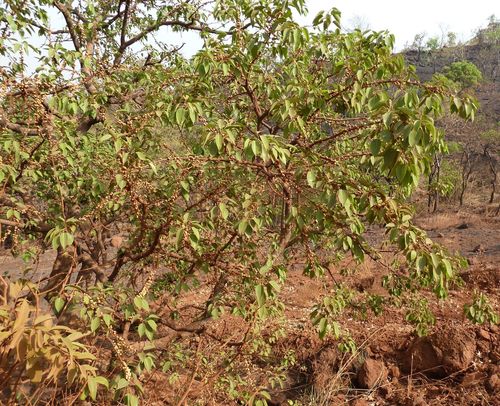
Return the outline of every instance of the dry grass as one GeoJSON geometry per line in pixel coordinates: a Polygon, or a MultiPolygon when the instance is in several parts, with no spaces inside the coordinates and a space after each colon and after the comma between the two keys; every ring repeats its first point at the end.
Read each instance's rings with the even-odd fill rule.
{"type": "MultiPolygon", "coordinates": [[[[372,343],[374,336],[382,333],[385,329],[385,326],[377,329],[360,344],[353,353],[345,353],[339,364],[339,368],[335,371],[331,371],[327,384],[321,387],[318,385],[313,385],[310,390],[300,399],[298,404],[309,406],[329,406],[339,404],[346,402],[345,395],[349,395],[353,390],[351,386],[353,378],[353,366],[356,365],[360,366],[365,360],[367,347],[372,343]]],[[[376,386],[370,390],[366,390],[367,394],[377,390],[379,387],[384,385],[384,382],[378,382],[376,386]]],[[[359,394],[359,389],[355,392],[359,394]]]]}
{"type": "Polygon", "coordinates": [[[419,226],[426,230],[439,229],[445,229],[455,227],[463,223],[475,222],[478,220],[475,215],[460,213],[461,212],[453,213],[448,212],[444,213],[436,213],[421,217],[417,222],[419,226]]]}

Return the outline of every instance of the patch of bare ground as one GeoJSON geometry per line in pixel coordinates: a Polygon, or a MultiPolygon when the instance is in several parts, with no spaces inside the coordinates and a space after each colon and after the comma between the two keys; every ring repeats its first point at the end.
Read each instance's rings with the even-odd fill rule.
{"type": "MultiPolygon", "coordinates": [[[[461,275],[465,285],[451,290],[447,302],[438,301],[430,293],[427,297],[436,316],[436,324],[428,337],[416,338],[411,327],[403,323],[404,315],[398,310],[390,310],[377,317],[370,315],[367,319],[347,318],[341,320],[342,325],[348,328],[360,347],[354,355],[348,356],[339,352],[334,342],[309,345],[309,352],[303,361],[307,366],[307,376],[302,375],[300,383],[310,385],[295,398],[306,405],[398,405],[405,406],[448,405],[500,405],[500,331],[498,326],[492,325],[475,326],[463,317],[463,305],[470,302],[473,290],[480,289],[486,292],[494,308],[498,313],[500,294],[500,219],[473,211],[448,211],[432,214],[423,214],[418,217],[418,224],[432,237],[450,250],[466,257],[470,265],[461,275]]],[[[288,297],[292,310],[288,316],[299,318],[303,325],[307,324],[308,311],[321,294],[339,282],[349,283],[361,292],[382,293],[381,282],[376,268],[368,262],[354,275],[346,276],[333,269],[332,279],[321,286],[297,274],[292,276],[288,297]]],[[[287,404],[279,401],[274,404],[287,404]]]]}
{"type": "MultiPolygon", "coordinates": [[[[460,274],[464,285],[452,289],[447,301],[439,301],[431,293],[426,296],[436,317],[436,324],[427,337],[417,338],[411,326],[403,322],[405,314],[396,309],[387,310],[379,316],[370,315],[364,319],[357,317],[345,317],[338,321],[349,330],[359,346],[356,354],[342,354],[334,341],[318,341],[309,323],[309,311],[319,298],[338,283],[346,283],[361,292],[383,294],[379,269],[369,260],[353,274],[336,269],[331,269],[325,281],[312,280],[295,271],[290,276],[289,283],[283,292],[283,299],[288,306],[287,315],[292,326],[288,337],[279,345],[297,351],[298,368],[290,376],[286,390],[273,392],[273,405],[285,405],[289,399],[304,405],[333,405],[350,404],[359,406],[394,405],[408,406],[445,405],[500,405],[500,331],[497,325],[476,326],[466,320],[463,314],[463,306],[471,301],[473,290],[480,289],[487,294],[494,309],[498,312],[500,295],[500,219],[489,214],[466,209],[459,211],[451,209],[432,214],[423,213],[418,216],[418,225],[449,250],[466,257],[470,266],[460,274]]],[[[344,270],[351,265],[346,262],[344,270]]],[[[379,231],[375,230],[374,239],[379,231]]]]}
{"type": "MultiPolygon", "coordinates": [[[[463,305],[471,301],[473,290],[480,289],[487,293],[494,308],[498,313],[500,296],[500,218],[467,209],[459,210],[451,209],[432,214],[424,211],[417,216],[418,225],[452,252],[457,252],[466,257],[470,265],[461,275],[465,285],[451,289],[448,301],[440,302],[430,293],[427,297],[436,316],[436,324],[427,338],[416,338],[412,327],[405,323],[403,310],[391,307],[377,317],[370,312],[364,317],[348,313],[338,321],[349,330],[358,347],[354,354],[340,352],[335,341],[330,339],[320,340],[310,321],[309,315],[312,307],[337,284],[344,283],[363,293],[383,295],[380,266],[369,260],[357,267],[347,260],[341,267],[331,267],[323,280],[303,276],[299,269],[290,272],[287,283],[281,292],[281,299],[286,305],[286,336],[272,342],[272,359],[267,359],[268,365],[256,359],[250,369],[256,376],[246,376],[258,382],[267,372],[266,368],[293,352],[295,363],[286,372],[283,385],[268,389],[271,395],[270,405],[288,405],[289,400],[303,406],[343,405],[368,406],[391,405],[411,406],[452,405],[464,406],[500,404],[500,329],[494,325],[475,326],[463,317],[463,305]]],[[[163,344],[174,364],[176,343],[183,340],[191,350],[182,361],[187,366],[175,376],[169,371],[157,371],[146,376],[143,381],[147,405],[194,404],[232,404],[215,395],[205,400],[201,395],[212,392],[224,362],[232,360],[249,327],[237,317],[225,316],[204,325],[186,325],[185,319],[173,320],[163,327],[162,336],[168,337],[163,344]],[[198,375],[203,365],[203,354],[227,354],[213,370],[205,370],[202,380],[198,375]],[[191,331],[201,331],[197,338],[191,331]]],[[[6,256],[0,258],[2,271],[11,273],[26,268],[27,274],[45,277],[54,256],[49,252],[42,257],[39,263],[29,267],[6,256]]],[[[188,293],[181,296],[175,305],[187,316],[203,313],[202,304],[211,290],[198,289],[196,294],[188,293]]],[[[151,307],[161,317],[168,318],[171,310],[160,297],[151,307]]],[[[382,230],[371,230],[368,237],[376,241],[382,230]]]]}

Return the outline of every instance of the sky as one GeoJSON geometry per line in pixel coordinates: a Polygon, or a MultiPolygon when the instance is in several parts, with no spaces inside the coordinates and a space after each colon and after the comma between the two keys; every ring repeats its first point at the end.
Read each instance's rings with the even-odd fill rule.
{"type": "MultiPolygon", "coordinates": [[[[488,18],[493,14],[500,19],[500,0],[420,0],[416,1],[394,0],[306,0],[309,13],[307,17],[297,17],[298,21],[305,25],[309,25],[318,12],[336,7],[342,12],[342,26],[347,29],[354,27],[360,23],[364,27],[374,30],[388,30],[396,36],[395,51],[400,51],[407,45],[411,44],[416,34],[425,33],[427,38],[435,36],[446,36],[446,32],[453,32],[457,35],[457,39],[463,41],[472,37],[476,28],[487,26],[488,18]]],[[[203,46],[198,33],[172,33],[165,29],[156,35],[158,40],[165,38],[178,44],[180,42],[185,44],[181,51],[185,56],[190,57],[203,46]]],[[[34,57],[30,54],[26,59],[28,69],[36,65],[34,57]]],[[[60,16],[51,16],[52,23],[57,27],[61,24],[60,16]]],[[[31,38],[32,44],[38,46],[43,42],[40,38],[31,38]]],[[[0,56],[0,66],[5,60],[0,56]]]]}
{"type": "Polygon", "coordinates": [[[376,30],[388,30],[396,36],[396,49],[401,50],[407,42],[411,43],[416,33],[426,32],[428,36],[441,35],[441,29],[457,33],[457,39],[467,40],[471,37],[475,29],[486,26],[488,17],[494,14],[500,19],[500,0],[421,0],[415,1],[391,0],[308,0],[309,17],[304,23],[313,18],[322,9],[338,8],[342,13],[342,25],[347,28],[357,20],[368,24],[369,28],[376,30]]]}
{"type": "MultiPolygon", "coordinates": [[[[493,14],[500,19],[500,0],[420,0],[416,1],[394,0],[306,0],[309,13],[307,17],[298,16],[297,20],[304,25],[309,25],[320,10],[328,10],[336,6],[342,13],[342,26],[347,29],[352,28],[361,22],[363,26],[376,31],[387,30],[396,36],[395,51],[400,51],[407,45],[411,44],[416,34],[425,33],[427,38],[435,36],[446,38],[446,32],[454,32],[457,36],[457,40],[465,41],[471,38],[477,28],[487,26],[488,18],[493,14]]],[[[186,56],[190,56],[196,52],[202,44],[196,33],[177,34],[185,44],[182,51],[186,56]]]]}

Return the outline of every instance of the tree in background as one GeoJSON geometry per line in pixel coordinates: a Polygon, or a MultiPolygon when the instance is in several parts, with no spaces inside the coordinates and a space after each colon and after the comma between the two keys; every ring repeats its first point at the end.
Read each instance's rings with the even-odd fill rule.
{"type": "Polygon", "coordinates": [[[425,47],[424,41],[426,36],[425,32],[415,34],[413,42],[407,47],[406,48],[410,50],[414,50],[418,52],[418,59],[420,62],[421,53],[424,51],[425,47]]]}
{"type": "Polygon", "coordinates": [[[498,45],[500,42],[500,21],[493,13],[488,19],[488,24],[486,28],[478,29],[476,34],[473,40],[481,44],[485,44],[498,45]]]}
{"type": "MultiPolygon", "coordinates": [[[[444,299],[461,263],[412,224],[413,209],[406,200],[429,172],[434,155],[446,148],[442,132],[434,126],[445,101],[464,119],[473,119],[476,104],[466,97],[459,99],[450,90],[416,81],[401,57],[393,55],[393,37],[384,32],[341,32],[339,10],[319,13],[310,30],[294,22],[293,13],[305,14],[304,0],[224,0],[206,5],[203,1],[170,1],[102,0],[78,2],[2,0],[0,11],[0,52],[7,64],[0,68],[0,138],[1,224],[13,230],[13,254],[26,260],[26,267],[2,280],[0,388],[6,398],[29,402],[52,395],[73,403],[77,398],[137,405],[147,372],[162,370],[174,381],[181,371],[191,370],[191,378],[171,392],[180,405],[190,397],[203,397],[221,405],[232,400],[261,405],[270,396],[265,389],[279,382],[293,358],[273,359],[272,344],[287,331],[282,292],[292,269],[317,278],[348,257],[361,263],[367,256],[380,263],[387,291],[386,306],[406,306],[420,290],[427,289],[444,299]],[[191,59],[184,58],[166,30],[199,32],[203,48],[191,59]],[[393,257],[381,257],[380,247],[365,239],[366,230],[375,224],[385,229],[384,243],[393,247],[393,257]],[[49,249],[56,254],[50,270],[42,276],[30,265],[49,249]],[[54,337],[52,349],[40,354],[35,327],[54,337]],[[219,321],[236,323],[234,328],[218,330],[219,321]],[[29,44],[35,35],[42,39],[40,47],[29,44]]],[[[329,295],[319,298],[310,318],[321,337],[333,336],[344,351],[354,348],[348,331],[338,323],[339,314],[373,304],[348,286],[337,286],[329,295]]]]}
{"type": "Polygon", "coordinates": [[[447,34],[446,45],[450,47],[453,47],[457,45],[457,37],[456,33],[452,32],[448,32],[447,34]]]}
{"type": "Polygon", "coordinates": [[[448,66],[444,67],[442,71],[443,75],[450,80],[458,84],[462,89],[471,87],[481,82],[482,80],[482,74],[480,70],[471,62],[467,61],[461,61],[457,62],[454,62],[448,66]]]}

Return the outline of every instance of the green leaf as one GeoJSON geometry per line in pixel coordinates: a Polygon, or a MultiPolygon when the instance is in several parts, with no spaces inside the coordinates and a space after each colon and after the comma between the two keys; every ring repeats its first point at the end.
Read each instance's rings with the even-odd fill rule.
{"type": "Polygon", "coordinates": [[[343,189],[339,189],[338,194],[337,193],[339,201],[344,207],[347,204],[345,203],[349,201],[349,195],[347,191],[343,189]]]}
{"type": "Polygon", "coordinates": [[[263,286],[259,284],[260,285],[256,285],[255,290],[256,295],[257,303],[259,306],[263,306],[266,300],[266,298],[265,291],[263,286]]]}
{"type": "Polygon", "coordinates": [[[390,127],[392,120],[392,112],[389,111],[385,113],[382,118],[383,118],[383,122],[385,127],[388,128],[390,127]]]}
{"type": "Polygon", "coordinates": [[[57,297],[54,302],[54,308],[56,312],[56,313],[60,313],[63,308],[65,304],[65,300],[60,297],[57,297]]]}
{"type": "Polygon", "coordinates": [[[415,130],[411,130],[409,133],[408,138],[408,142],[411,147],[415,146],[416,145],[416,141],[417,133],[415,130]]]}
{"type": "Polygon", "coordinates": [[[117,383],[116,386],[116,390],[119,390],[125,388],[129,386],[129,382],[125,379],[124,378],[120,378],[117,383]]]}
{"type": "Polygon", "coordinates": [[[94,317],[93,319],[92,317],[90,328],[91,326],[91,331],[94,332],[99,328],[100,324],[100,318],[98,317],[94,317]]]}
{"type": "Polygon", "coordinates": [[[108,390],[109,388],[109,382],[105,377],[101,376],[97,376],[96,375],[95,380],[98,384],[105,386],[108,390]]]}
{"type": "Polygon", "coordinates": [[[176,116],[176,123],[180,126],[182,126],[184,124],[186,116],[186,110],[183,108],[178,108],[176,111],[175,118],[176,116]]]}
{"type": "Polygon", "coordinates": [[[309,170],[307,174],[307,181],[309,186],[311,187],[315,187],[316,177],[316,172],[313,170],[309,170]]]}
{"type": "Polygon", "coordinates": [[[115,178],[116,183],[120,189],[124,189],[126,185],[126,181],[124,180],[122,175],[121,174],[117,174],[116,173],[115,178]]]}
{"type": "Polygon", "coordinates": [[[139,337],[143,337],[145,335],[146,329],[146,325],[145,327],[144,323],[140,323],[138,327],[138,328],[137,332],[138,330],[139,337]]]}
{"type": "Polygon", "coordinates": [[[104,134],[104,135],[100,137],[99,141],[102,143],[103,143],[108,140],[112,138],[112,135],[108,133],[104,134]]]}
{"type": "Polygon", "coordinates": [[[72,234],[66,232],[62,232],[59,236],[59,240],[62,248],[64,249],[69,246],[73,244],[74,240],[74,238],[72,234]]]}
{"type": "Polygon", "coordinates": [[[145,299],[141,296],[137,295],[139,296],[135,296],[133,300],[134,306],[139,310],[143,309],[145,310],[149,310],[149,305],[145,299]]]}
{"type": "Polygon", "coordinates": [[[238,226],[238,232],[240,235],[244,235],[247,229],[248,225],[248,224],[247,220],[241,220],[238,226]]]}
{"type": "Polygon", "coordinates": [[[95,377],[91,376],[88,377],[87,385],[89,392],[90,397],[94,400],[96,400],[97,394],[97,383],[95,377]]]}
{"type": "Polygon", "coordinates": [[[379,152],[381,147],[381,141],[377,139],[373,139],[370,144],[370,148],[372,155],[376,156],[379,152]]]}
{"type": "Polygon", "coordinates": [[[124,398],[125,404],[128,406],[138,406],[139,404],[139,400],[137,397],[137,396],[130,394],[126,394],[124,398]]]}
{"type": "Polygon", "coordinates": [[[218,150],[220,152],[222,151],[223,143],[223,138],[221,134],[219,133],[218,133],[215,138],[215,142],[218,150]]]}
{"type": "Polygon", "coordinates": [[[147,320],[146,321],[146,322],[149,327],[152,331],[156,331],[157,329],[157,324],[154,319],[149,319],[147,320]]]}
{"type": "Polygon", "coordinates": [[[384,160],[384,167],[387,169],[392,169],[394,166],[398,158],[399,154],[399,152],[394,149],[390,148],[385,151],[383,156],[384,160]]]}
{"type": "Polygon", "coordinates": [[[225,204],[224,203],[220,203],[219,205],[219,209],[222,217],[226,221],[229,215],[229,212],[225,204]]]}
{"type": "Polygon", "coordinates": [[[106,313],[107,314],[103,314],[102,318],[105,323],[107,327],[111,326],[112,322],[112,318],[111,315],[106,313]]]}
{"type": "Polygon", "coordinates": [[[328,331],[328,322],[326,318],[324,317],[320,319],[318,326],[319,335],[320,339],[324,339],[328,331]]]}

